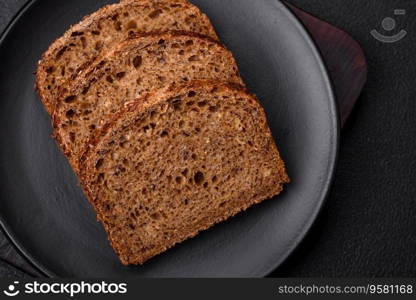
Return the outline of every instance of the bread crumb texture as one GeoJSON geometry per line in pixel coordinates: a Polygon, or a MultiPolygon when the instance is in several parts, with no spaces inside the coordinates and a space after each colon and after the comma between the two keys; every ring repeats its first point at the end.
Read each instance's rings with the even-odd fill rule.
{"type": "Polygon", "coordinates": [[[265,114],[258,101],[241,87],[210,81],[197,81],[171,88],[167,91],[153,94],[145,99],[132,104],[98,136],[92,148],[84,157],[82,178],[85,190],[108,234],[112,245],[124,264],[139,264],[175,245],[255,204],[280,193],[284,184],[289,181],[284,165],[267,124],[265,114]]]}

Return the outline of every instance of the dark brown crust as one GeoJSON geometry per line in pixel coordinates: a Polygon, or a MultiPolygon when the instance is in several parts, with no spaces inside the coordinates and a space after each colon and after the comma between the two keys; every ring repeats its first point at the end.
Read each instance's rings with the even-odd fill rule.
{"type": "MultiPolygon", "coordinates": [[[[55,102],[58,107],[66,97],[70,95],[76,94],[83,89],[91,74],[98,72],[104,67],[107,57],[115,57],[126,50],[129,47],[140,43],[142,39],[151,38],[153,43],[157,43],[158,40],[163,39],[182,38],[186,39],[191,37],[195,39],[200,39],[214,44],[218,46],[224,54],[229,56],[229,60],[236,65],[236,63],[232,54],[226,47],[219,42],[209,37],[199,34],[182,31],[170,31],[162,33],[158,32],[153,32],[138,34],[133,38],[133,37],[120,44],[116,49],[108,53],[99,60],[96,61],[79,75],[76,81],[73,82],[72,86],[60,91],[58,101],[55,102]]],[[[81,156],[77,157],[73,157],[73,153],[67,148],[59,133],[60,116],[59,109],[55,108],[52,117],[52,126],[54,130],[53,136],[61,148],[64,153],[69,159],[69,161],[75,172],[78,173],[79,169],[79,163],[78,161],[81,156]]],[[[238,70],[236,70],[235,77],[241,78],[238,70]]],[[[243,84],[242,79],[240,84],[243,84]]]]}
{"type": "MultiPolygon", "coordinates": [[[[45,107],[51,115],[53,111],[53,107],[44,84],[47,77],[46,73],[43,71],[43,67],[53,59],[55,53],[69,41],[71,37],[71,34],[77,31],[84,30],[93,23],[108,18],[118,10],[130,5],[137,6],[145,6],[154,0],[126,0],[119,3],[105,6],[99,10],[83,18],[78,24],[74,25],[59,38],[54,41],[38,62],[37,70],[35,73],[35,89],[45,107]]],[[[218,39],[214,29],[211,25],[208,17],[192,4],[185,0],[175,0],[181,2],[185,6],[191,9],[196,9],[201,20],[203,20],[208,26],[207,27],[211,30],[210,35],[218,39]]],[[[92,61],[88,61],[80,69],[75,72],[76,74],[91,65],[92,61]]]]}
{"type": "MultiPolygon", "coordinates": [[[[101,221],[107,232],[111,232],[101,215],[104,215],[97,204],[98,199],[95,198],[92,186],[88,185],[90,168],[88,164],[93,157],[96,148],[105,137],[113,131],[117,129],[120,124],[124,124],[124,118],[130,119],[132,114],[137,115],[145,112],[153,106],[170,99],[191,89],[204,89],[211,90],[215,88],[220,90],[225,89],[236,91],[248,100],[249,104],[258,107],[261,114],[261,120],[259,126],[263,126],[265,131],[271,135],[267,122],[266,115],[263,109],[254,95],[249,93],[245,87],[237,84],[207,80],[196,80],[186,84],[173,85],[162,91],[156,91],[146,95],[136,101],[130,103],[109,121],[102,128],[90,142],[87,147],[80,161],[81,171],[79,175],[80,182],[87,198],[96,211],[98,220],[101,221]]],[[[228,215],[217,217],[212,225],[206,225],[181,237],[182,241],[195,236],[200,232],[209,228],[215,224],[225,220],[254,205],[281,192],[283,188],[283,184],[291,182],[286,172],[283,161],[281,161],[279,152],[275,143],[273,143],[274,150],[279,155],[279,159],[281,163],[281,167],[279,171],[280,175],[281,184],[275,187],[275,191],[262,194],[241,206],[236,206],[230,211],[228,215]]],[[[158,249],[154,249],[143,255],[138,259],[132,260],[126,256],[126,250],[108,234],[109,241],[117,254],[124,265],[135,264],[142,264],[152,257],[165,251],[175,245],[171,245],[158,249]]]]}
{"type": "MultiPolygon", "coordinates": [[[[59,96],[58,98],[62,100],[66,96],[74,93],[77,88],[84,83],[82,80],[88,78],[89,75],[99,70],[105,66],[105,62],[107,58],[116,55],[123,53],[128,47],[133,46],[141,41],[141,39],[148,38],[153,38],[154,42],[160,39],[168,39],[180,37],[185,38],[194,38],[202,40],[207,42],[216,44],[220,48],[226,51],[230,59],[234,59],[232,53],[221,43],[219,41],[207,36],[196,33],[185,31],[173,30],[168,31],[155,31],[143,33],[137,33],[133,36],[131,36],[112,50],[103,55],[95,61],[90,63],[86,68],[80,72],[79,77],[73,84],[69,84],[65,87],[60,89],[59,96]]],[[[241,76],[238,72],[235,76],[241,76]]]]}
{"type": "MultiPolygon", "coordinates": [[[[156,31],[137,33],[133,36],[131,36],[112,50],[106,53],[96,60],[92,62],[81,71],[80,72],[76,81],[60,89],[58,95],[58,99],[56,105],[59,105],[60,101],[67,96],[72,94],[84,84],[83,80],[93,73],[99,70],[105,66],[105,60],[109,57],[123,53],[128,47],[133,46],[141,41],[141,39],[148,38],[154,38],[155,41],[161,39],[169,39],[177,37],[190,38],[188,37],[199,39],[207,42],[216,44],[220,48],[226,51],[230,59],[234,60],[232,53],[221,43],[219,41],[207,36],[192,32],[175,30],[171,30],[169,31],[156,31]]],[[[236,77],[240,77],[240,73],[236,73],[236,77]]],[[[73,78],[74,81],[77,78],[73,78]]]]}
{"type": "MultiPolygon", "coordinates": [[[[124,44],[129,43],[129,41],[135,40],[139,38],[141,38],[158,35],[168,34],[173,37],[178,36],[185,35],[198,38],[205,40],[209,42],[215,43],[224,48],[226,47],[222,44],[222,43],[215,39],[209,36],[187,31],[181,30],[170,30],[168,31],[158,31],[142,32],[131,35],[122,43],[120,45],[124,44]]],[[[119,47],[122,48],[122,46],[119,47]]]]}
{"type": "MultiPolygon", "coordinates": [[[[171,85],[162,90],[154,91],[143,96],[129,103],[109,120],[103,126],[100,130],[97,130],[94,136],[86,146],[83,155],[81,156],[79,165],[81,182],[85,177],[85,164],[88,158],[103,137],[110,132],[114,124],[128,113],[135,112],[141,112],[152,105],[170,98],[170,95],[178,94],[181,90],[203,87],[208,88],[213,87],[218,88],[231,89],[239,92],[251,98],[258,106],[258,100],[254,94],[250,93],[246,87],[239,84],[227,82],[221,82],[213,80],[192,80],[194,81],[184,84],[179,84],[171,85]]],[[[264,116],[265,121],[266,117],[264,110],[262,109],[264,116]]]]}

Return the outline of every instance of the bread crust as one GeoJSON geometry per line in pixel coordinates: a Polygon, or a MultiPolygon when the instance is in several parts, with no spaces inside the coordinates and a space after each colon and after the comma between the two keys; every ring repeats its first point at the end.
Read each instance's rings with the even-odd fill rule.
{"type": "MultiPolygon", "coordinates": [[[[79,23],[74,25],[60,37],[56,39],[42,56],[38,63],[37,69],[35,73],[35,89],[39,96],[47,111],[51,114],[53,113],[54,105],[54,97],[53,91],[49,91],[46,84],[48,76],[46,70],[49,65],[53,65],[54,58],[59,51],[65,47],[71,40],[73,34],[80,31],[88,30],[91,25],[102,20],[107,19],[118,12],[133,7],[142,7],[151,6],[159,4],[168,4],[179,3],[191,13],[197,16],[197,19],[201,24],[207,30],[204,34],[218,40],[218,37],[207,16],[200,11],[197,7],[185,0],[124,0],[119,3],[108,5],[89,15],[84,17],[79,23]]],[[[93,63],[94,60],[90,60],[82,64],[81,67],[73,72],[67,82],[69,82],[75,78],[79,73],[93,63]]]]}
{"type": "MultiPolygon", "coordinates": [[[[148,108],[171,97],[176,94],[180,94],[185,90],[202,88],[208,90],[213,88],[222,89],[231,89],[237,91],[242,95],[251,97],[252,101],[258,105],[258,100],[254,94],[250,93],[248,89],[243,85],[229,82],[225,82],[213,80],[195,80],[184,84],[172,84],[160,90],[155,90],[133,101],[128,103],[108,120],[100,130],[97,130],[94,136],[93,135],[85,148],[85,150],[80,158],[80,172],[79,174],[82,182],[86,177],[86,162],[98,144],[111,130],[114,125],[129,113],[138,113],[142,112],[148,108]]],[[[267,124],[266,117],[264,110],[262,108],[265,125],[267,124]]]]}

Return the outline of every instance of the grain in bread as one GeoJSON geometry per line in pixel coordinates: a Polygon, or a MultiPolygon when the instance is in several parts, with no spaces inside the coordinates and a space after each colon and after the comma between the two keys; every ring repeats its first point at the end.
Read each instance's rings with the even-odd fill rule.
{"type": "Polygon", "coordinates": [[[255,97],[247,93],[241,86],[211,81],[195,81],[156,92],[130,104],[102,129],[92,142],[90,150],[83,154],[81,179],[85,192],[107,232],[111,243],[123,264],[139,264],[208,228],[264,200],[280,193],[289,179],[267,123],[264,111],[255,97]]]}
{"type": "Polygon", "coordinates": [[[58,92],[58,88],[76,77],[79,72],[98,57],[125,39],[130,35],[139,32],[175,30],[183,30],[203,34],[217,40],[217,36],[207,17],[196,7],[185,0],[128,0],[120,3],[107,6],[86,17],[78,24],[72,27],[60,38],[51,45],[39,62],[36,74],[36,85],[38,93],[48,112],[52,113],[58,92]]]}
{"type": "Polygon", "coordinates": [[[62,94],[53,116],[53,121],[55,136],[76,172],[78,162],[92,133],[102,126],[111,114],[115,113],[128,102],[140,97],[144,93],[160,88],[172,82],[184,82],[195,79],[214,79],[238,83],[242,83],[236,63],[231,53],[215,40],[197,35],[181,32],[170,32],[166,33],[149,33],[136,36],[119,45],[116,49],[108,54],[79,76],[72,86],[62,94]]]}

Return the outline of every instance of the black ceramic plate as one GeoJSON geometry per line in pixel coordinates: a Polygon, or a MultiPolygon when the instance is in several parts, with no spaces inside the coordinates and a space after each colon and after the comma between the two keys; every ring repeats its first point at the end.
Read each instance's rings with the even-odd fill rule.
{"type": "Polygon", "coordinates": [[[52,41],[85,15],[112,1],[86,0],[42,0],[29,3],[3,35],[0,46],[0,208],[1,222],[11,239],[30,260],[47,275],[73,277],[123,276],[172,277],[255,277],[267,275],[287,257],[305,235],[319,212],[329,188],[336,160],[339,133],[337,112],[332,90],[324,65],[314,45],[305,30],[285,6],[276,0],[198,0],[192,1],[209,15],[222,40],[235,55],[247,85],[260,99],[266,110],[270,125],[288,169],[292,181],[281,196],[267,201],[153,259],[141,267],[125,267],[121,265],[107,242],[106,234],[95,218],[94,212],[84,197],[66,160],[52,139],[50,121],[33,88],[36,62],[52,41]]]}

